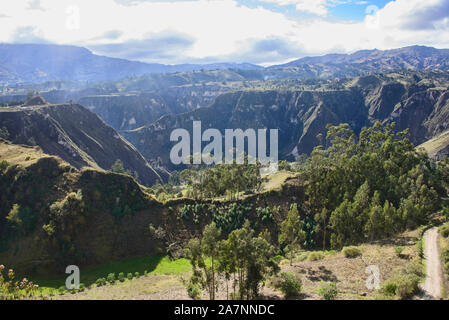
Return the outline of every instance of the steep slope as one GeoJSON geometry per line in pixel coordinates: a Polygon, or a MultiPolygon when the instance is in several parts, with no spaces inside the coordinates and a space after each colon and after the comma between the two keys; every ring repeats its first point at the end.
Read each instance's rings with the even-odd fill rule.
{"type": "Polygon", "coordinates": [[[0,261],[22,272],[41,274],[52,272],[59,274],[69,264],[85,265],[102,263],[118,259],[124,256],[133,256],[141,254],[155,254],[161,244],[147,234],[148,223],[160,224],[162,216],[159,204],[143,192],[137,183],[129,176],[90,169],[79,171],[57,157],[47,155],[37,148],[10,144],[0,140],[0,187],[2,191],[0,199],[0,261]],[[138,213],[144,209],[148,210],[145,215],[138,213]]]}
{"type": "Polygon", "coordinates": [[[367,114],[362,95],[355,91],[308,92],[246,91],[224,94],[218,97],[210,108],[202,108],[184,114],[164,116],[153,124],[135,130],[122,132],[124,136],[139,149],[144,156],[152,163],[158,163],[173,169],[169,159],[170,149],[174,144],[169,141],[172,130],[179,128],[187,129],[192,134],[192,120],[201,120],[203,129],[210,128],[219,129],[223,134],[225,129],[279,129],[279,157],[285,158],[311,152],[313,148],[318,142],[316,135],[324,130],[328,123],[337,124],[343,122],[351,123],[355,131],[359,131],[366,124],[367,114]]]}
{"type": "Polygon", "coordinates": [[[150,185],[158,181],[160,177],[135,148],[125,140],[113,129],[105,124],[99,117],[82,106],[77,104],[65,104],[61,105],[51,105],[8,108],[0,108],[0,128],[4,126],[9,134],[8,139],[15,143],[40,146],[45,153],[58,156],[78,168],[86,166],[97,168],[110,169],[113,163],[118,159],[122,160],[125,168],[133,173],[137,172],[140,181],[145,184],[150,185]]]}
{"type": "MultiPolygon", "coordinates": [[[[33,275],[51,275],[55,278],[65,277],[64,271],[67,265],[76,265],[82,268],[112,262],[127,258],[172,253],[184,246],[190,238],[199,236],[204,226],[210,222],[216,209],[232,204],[221,201],[197,201],[183,198],[161,203],[148,194],[130,176],[88,168],[80,171],[58,158],[44,153],[39,148],[12,144],[0,139],[0,236],[0,263],[28,276],[33,275]],[[196,204],[200,210],[198,223],[192,219],[179,219],[183,207],[196,204]],[[149,224],[161,231],[156,234],[150,231],[149,224]]],[[[293,181],[278,190],[250,197],[242,202],[253,205],[251,211],[247,213],[248,219],[259,225],[258,231],[269,229],[274,236],[278,230],[279,224],[290,205],[292,196],[302,199],[303,191],[302,186],[293,181]],[[282,211],[275,216],[275,223],[263,222],[259,217],[255,208],[268,205],[281,205],[282,211]]]]}
{"type": "Polygon", "coordinates": [[[184,113],[202,107],[206,107],[210,106],[218,95],[229,91],[232,89],[215,85],[199,86],[193,86],[166,87],[152,92],[134,93],[93,95],[79,98],[77,102],[87,107],[92,111],[99,115],[107,124],[118,130],[132,130],[156,121],[163,115],[184,113]]]}
{"type": "Polygon", "coordinates": [[[364,126],[380,121],[384,123],[395,122],[398,132],[409,128],[411,141],[418,145],[449,129],[449,109],[447,84],[444,73],[440,81],[438,77],[420,78],[414,74],[393,74],[385,75],[361,77],[347,81],[341,90],[322,89],[315,91],[251,90],[220,95],[209,108],[201,108],[184,114],[164,116],[153,124],[122,133],[150,162],[173,168],[169,160],[170,148],[175,144],[170,142],[170,132],[178,128],[184,128],[192,132],[192,120],[201,120],[204,128],[218,128],[223,134],[225,129],[255,129],[264,128],[279,129],[279,158],[285,159],[311,152],[315,146],[323,142],[317,139],[318,134],[326,135],[326,124],[333,124],[348,123],[356,133],[364,126]],[[430,83],[428,79],[433,79],[434,83],[430,83]]]}
{"type": "Polygon", "coordinates": [[[430,157],[437,159],[440,159],[446,156],[449,156],[449,130],[434,138],[427,141],[419,146],[420,148],[424,148],[424,150],[428,153],[430,157]]]}

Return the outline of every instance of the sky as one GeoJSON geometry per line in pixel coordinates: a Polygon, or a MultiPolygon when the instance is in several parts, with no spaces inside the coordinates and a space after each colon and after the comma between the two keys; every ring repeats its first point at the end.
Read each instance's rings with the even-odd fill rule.
{"type": "Polygon", "coordinates": [[[425,45],[449,49],[449,0],[246,0],[0,0],[0,42],[11,43],[44,43],[67,44],[85,47],[97,54],[153,63],[175,64],[186,63],[247,62],[266,66],[286,62],[306,56],[323,55],[329,53],[348,53],[366,49],[389,49],[413,45],[425,45]]]}

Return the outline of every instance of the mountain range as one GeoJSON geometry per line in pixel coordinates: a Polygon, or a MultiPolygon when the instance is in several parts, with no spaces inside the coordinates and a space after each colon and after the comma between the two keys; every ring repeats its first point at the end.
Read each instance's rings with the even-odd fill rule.
{"type": "Polygon", "coordinates": [[[153,73],[189,72],[202,69],[209,70],[234,68],[251,70],[262,68],[258,66],[246,63],[241,64],[227,63],[220,63],[200,65],[196,64],[168,65],[153,63],[146,63],[96,55],[86,48],[64,45],[34,44],[0,44],[0,83],[34,83],[57,80],[76,81],[94,81],[117,80],[125,77],[153,73]]]}
{"type": "MultiPolygon", "coordinates": [[[[449,129],[449,71],[449,50],[417,46],[385,51],[365,50],[350,54],[337,54],[299,59],[284,65],[262,68],[254,65],[216,64],[190,72],[175,72],[174,66],[151,65],[143,63],[97,56],[86,49],[76,47],[47,45],[0,45],[0,68],[14,70],[17,79],[32,81],[54,80],[38,84],[19,84],[4,86],[0,103],[17,105],[0,109],[0,127],[6,127],[14,143],[38,145],[47,153],[58,156],[77,168],[85,166],[109,170],[115,160],[122,159],[125,169],[138,174],[141,184],[150,185],[166,177],[166,169],[177,169],[169,161],[171,131],[178,128],[192,129],[192,120],[202,120],[204,127],[214,127],[222,131],[226,128],[278,128],[280,133],[280,158],[291,160],[302,154],[309,154],[320,142],[315,136],[326,133],[326,125],[347,122],[355,132],[377,121],[396,122],[398,130],[410,129],[412,143],[418,145],[438,136],[449,129]],[[42,106],[23,106],[28,90],[37,90],[50,104],[42,106]],[[102,79],[106,81],[78,84],[79,79],[102,79]]],[[[444,156],[446,148],[443,144],[435,155],[444,156]]],[[[190,69],[205,67],[200,65],[183,66],[190,69]]],[[[3,73],[4,80],[14,73],[3,73]]]]}
{"type": "Polygon", "coordinates": [[[400,69],[415,70],[423,70],[432,69],[449,70],[449,50],[420,46],[413,46],[391,50],[364,50],[349,54],[333,54],[317,57],[307,57],[292,61],[288,63],[264,68],[260,66],[248,63],[181,64],[177,65],[167,65],[155,63],[147,63],[107,57],[94,54],[86,48],[64,45],[40,44],[0,44],[0,84],[36,83],[61,80],[68,81],[114,81],[127,77],[155,73],[168,73],[191,72],[203,70],[218,70],[235,69],[249,71],[256,71],[257,76],[263,79],[278,79],[288,77],[318,78],[343,77],[350,77],[370,73],[389,72],[400,69]]]}

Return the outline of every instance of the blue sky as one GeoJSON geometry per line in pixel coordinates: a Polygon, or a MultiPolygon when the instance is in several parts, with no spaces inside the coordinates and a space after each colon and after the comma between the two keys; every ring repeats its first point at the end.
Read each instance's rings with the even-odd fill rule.
{"type": "Polygon", "coordinates": [[[334,53],[349,53],[364,49],[389,49],[412,45],[425,45],[449,49],[449,0],[220,0],[1,0],[0,5],[0,42],[19,43],[45,43],[68,44],[86,47],[98,54],[134,60],[169,64],[188,63],[245,62],[266,65],[281,63],[306,56],[334,53]]]}
{"type": "MultiPolygon", "coordinates": [[[[370,1],[356,0],[351,1],[339,1],[342,3],[336,3],[328,5],[329,13],[328,19],[341,20],[345,20],[362,21],[366,15],[366,8],[371,5],[374,5],[381,9],[392,0],[374,0],[370,1]]],[[[256,0],[240,0],[237,2],[242,5],[254,8],[261,6],[269,10],[282,13],[291,18],[298,19],[310,18],[312,16],[306,12],[299,12],[294,4],[284,5],[256,0]]]]}

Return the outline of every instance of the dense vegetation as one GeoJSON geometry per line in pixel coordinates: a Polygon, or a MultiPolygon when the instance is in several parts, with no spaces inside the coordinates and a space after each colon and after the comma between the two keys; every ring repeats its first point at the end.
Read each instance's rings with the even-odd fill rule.
{"type": "Polygon", "coordinates": [[[430,215],[440,208],[442,204],[440,197],[446,194],[448,169],[447,159],[437,164],[429,159],[427,155],[416,149],[407,138],[407,132],[394,133],[394,124],[383,126],[377,122],[372,128],[363,128],[358,137],[346,124],[335,126],[328,126],[326,149],[322,146],[316,148],[311,156],[301,168],[301,176],[308,184],[306,191],[307,200],[302,206],[303,214],[314,216],[317,223],[317,239],[321,240],[323,246],[339,247],[392,235],[409,228],[417,227],[427,222],[430,215]]]}
{"type": "Polygon", "coordinates": [[[173,172],[167,184],[163,185],[158,183],[148,190],[153,193],[161,200],[165,200],[169,198],[182,197],[182,190],[185,190],[185,195],[190,198],[197,199],[204,199],[220,197],[225,197],[230,200],[234,200],[238,199],[241,193],[255,193],[261,190],[263,180],[260,174],[260,164],[249,164],[246,160],[244,164],[223,164],[212,166],[193,166],[192,168],[186,169],[180,172],[173,172]]]}

